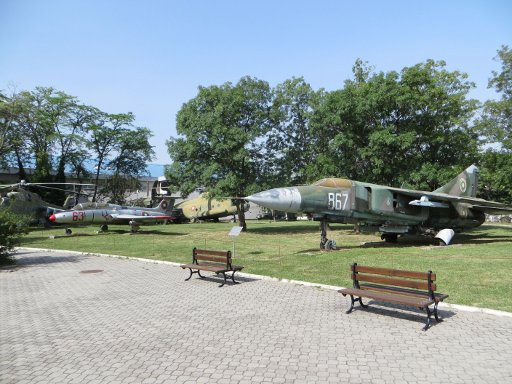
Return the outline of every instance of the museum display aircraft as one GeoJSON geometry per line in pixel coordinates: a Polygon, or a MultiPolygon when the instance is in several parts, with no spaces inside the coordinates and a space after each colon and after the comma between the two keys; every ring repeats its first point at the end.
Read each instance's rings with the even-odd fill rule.
{"type": "MultiPolygon", "coordinates": [[[[175,219],[170,213],[172,206],[172,202],[164,198],[156,208],[130,207],[112,204],[92,203],[82,203],[78,204],[70,210],[55,213],[49,217],[50,222],[62,224],[82,224],[86,225],[95,223],[100,224],[100,231],[108,231],[108,224],[129,224],[131,228],[131,233],[137,233],[141,223],[162,221],[166,222],[175,219]]],[[[71,234],[72,230],[66,227],[66,234],[71,234]]]]}
{"type": "Polygon", "coordinates": [[[327,239],[327,222],[355,223],[362,231],[381,232],[381,239],[390,242],[396,242],[399,235],[412,234],[428,235],[436,239],[442,246],[450,243],[455,233],[480,226],[485,220],[485,214],[512,214],[512,207],[502,203],[476,198],[479,168],[471,165],[447,184],[432,192],[390,187],[345,179],[333,178],[322,179],[311,185],[291,187],[277,188],[257,193],[245,198],[246,200],[268,208],[287,212],[306,213],[321,222],[320,249],[333,249],[336,245],[334,241],[327,239]]]}
{"type": "Polygon", "coordinates": [[[7,209],[16,214],[30,215],[33,219],[31,224],[49,226],[48,218],[51,214],[65,210],[68,205],[75,201],[77,196],[82,195],[81,193],[75,191],[75,187],[80,186],[89,186],[92,184],[60,183],[30,183],[23,180],[16,184],[0,185],[0,209],[7,209]],[[45,202],[38,194],[29,190],[31,188],[36,188],[63,191],[69,194],[62,207],[45,202]],[[65,189],[56,187],[57,185],[62,186],[73,186],[73,190],[65,189]]]}
{"type": "MultiPolygon", "coordinates": [[[[209,197],[207,193],[202,193],[201,195],[195,198],[183,201],[175,205],[172,213],[176,222],[182,222],[186,220],[193,222],[205,220],[210,220],[217,221],[221,218],[230,216],[234,216],[237,212],[236,202],[230,198],[215,198],[209,197]]],[[[247,202],[241,206],[245,213],[249,208],[249,204],[247,202]]]]}

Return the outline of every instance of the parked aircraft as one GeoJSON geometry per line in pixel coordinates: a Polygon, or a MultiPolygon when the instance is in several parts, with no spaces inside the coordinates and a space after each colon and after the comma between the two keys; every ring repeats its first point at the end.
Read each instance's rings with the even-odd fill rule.
{"type": "Polygon", "coordinates": [[[337,222],[359,224],[361,230],[382,232],[381,238],[388,242],[396,242],[399,234],[421,234],[433,236],[442,244],[450,244],[455,232],[480,226],[485,220],[485,214],[512,214],[512,207],[498,202],[484,200],[476,197],[479,168],[472,165],[447,184],[432,192],[390,187],[345,179],[331,178],[320,180],[310,186],[304,186],[277,188],[254,194],[244,199],[268,208],[289,212],[306,213],[321,221],[321,234],[320,249],[335,248],[335,241],[327,239],[327,222],[337,222]]]}
{"type": "Polygon", "coordinates": [[[75,200],[75,192],[52,186],[50,185],[86,185],[84,184],[60,183],[29,183],[22,180],[20,183],[7,185],[0,185],[0,208],[7,209],[14,213],[19,214],[28,215],[33,218],[33,224],[49,225],[48,217],[55,212],[63,211],[68,203],[75,200]],[[66,198],[62,208],[46,202],[37,194],[27,189],[32,187],[63,191],[72,194],[66,198]]]}
{"type": "MultiPolygon", "coordinates": [[[[173,204],[164,198],[156,208],[131,207],[109,204],[87,203],[78,204],[71,210],[56,213],[50,216],[49,220],[54,223],[71,224],[88,224],[99,223],[101,232],[108,230],[108,224],[129,224],[131,227],[131,232],[134,233],[138,231],[140,224],[150,221],[164,221],[171,220],[175,217],[169,214],[173,204]]],[[[66,234],[71,234],[72,232],[70,228],[66,228],[66,234]]]]}
{"type": "MultiPolygon", "coordinates": [[[[237,208],[234,201],[230,198],[220,199],[208,197],[207,193],[202,193],[199,197],[183,201],[175,205],[172,213],[176,221],[181,222],[179,221],[189,220],[193,222],[201,220],[213,220],[218,221],[219,218],[235,215],[237,212],[237,208]]],[[[247,203],[243,205],[244,212],[249,209],[249,204],[247,203]]]]}

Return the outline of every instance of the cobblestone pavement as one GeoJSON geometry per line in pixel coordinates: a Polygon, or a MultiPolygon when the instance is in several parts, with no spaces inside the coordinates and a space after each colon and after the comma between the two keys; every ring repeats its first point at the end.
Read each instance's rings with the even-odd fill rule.
{"type": "Polygon", "coordinates": [[[439,311],[446,320],[423,333],[425,313],[408,311],[402,308],[374,305],[367,311],[357,310],[349,315],[344,313],[350,302],[335,291],[274,281],[243,278],[240,285],[227,284],[220,289],[215,278],[184,280],[189,274],[175,265],[150,263],[133,260],[58,252],[19,250],[19,267],[0,271],[0,383],[376,383],[512,383],[512,318],[450,309],[439,311]]]}

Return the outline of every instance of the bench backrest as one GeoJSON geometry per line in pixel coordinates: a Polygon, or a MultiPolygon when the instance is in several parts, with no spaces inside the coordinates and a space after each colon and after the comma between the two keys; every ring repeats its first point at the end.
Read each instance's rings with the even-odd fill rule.
{"type": "Polygon", "coordinates": [[[229,268],[231,268],[231,251],[218,251],[208,250],[193,248],[193,263],[196,264],[199,262],[204,261],[226,265],[229,268]]]}
{"type": "Polygon", "coordinates": [[[402,270],[383,268],[377,267],[361,266],[354,263],[351,268],[354,287],[359,289],[361,281],[377,284],[372,287],[379,288],[379,286],[389,286],[413,289],[419,292],[422,291],[429,294],[430,299],[434,297],[434,293],[437,288],[435,283],[436,275],[431,271],[425,272],[421,272],[402,270]]]}

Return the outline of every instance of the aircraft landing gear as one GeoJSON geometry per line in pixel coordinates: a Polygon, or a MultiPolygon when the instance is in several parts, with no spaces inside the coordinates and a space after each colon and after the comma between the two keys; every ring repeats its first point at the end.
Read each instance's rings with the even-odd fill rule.
{"type": "Polygon", "coordinates": [[[381,240],[385,240],[386,243],[390,243],[395,244],[398,242],[398,235],[394,233],[386,233],[381,235],[381,240]]]}
{"type": "Polygon", "coordinates": [[[337,249],[336,248],[336,242],[333,240],[328,240],[327,237],[327,222],[326,220],[322,220],[320,221],[321,231],[321,236],[320,249],[331,250],[337,249]]]}
{"type": "Polygon", "coordinates": [[[72,234],[72,230],[70,228],[66,228],[65,230],[65,234],[68,235],[68,236],[72,234]]]}
{"type": "Polygon", "coordinates": [[[137,233],[140,227],[138,223],[136,221],[132,220],[129,223],[129,224],[131,228],[131,233],[137,233]]]}
{"type": "Polygon", "coordinates": [[[108,225],[106,224],[102,224],[100,227],[100,232],[104,232],[108,231],[108,225]]]}

